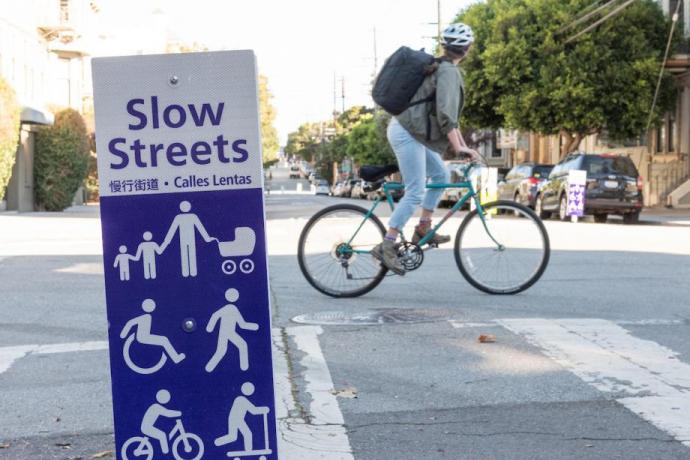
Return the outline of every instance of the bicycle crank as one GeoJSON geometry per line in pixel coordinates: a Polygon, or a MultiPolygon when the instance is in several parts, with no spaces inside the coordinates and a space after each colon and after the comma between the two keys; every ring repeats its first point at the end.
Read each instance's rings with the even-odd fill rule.
{"type": "Polygon", "coordinates": [[[413,271],[417,269],[422,265],[424,258],[424,252],[419,245],[409,242],[404,242],[399,244],[398,249],[398,258],[406,271],[413,271]]]}

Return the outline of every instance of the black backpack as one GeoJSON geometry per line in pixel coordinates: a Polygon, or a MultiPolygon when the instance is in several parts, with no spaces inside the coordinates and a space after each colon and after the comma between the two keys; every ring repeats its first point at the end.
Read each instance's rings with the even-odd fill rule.
{"type": "Polygon", "coordinates": [[[391,115],[398,115],[410,107],[415,105],[432,101],[436,97],[434,92],[426,99],[410,102],[429,72],[429,67],[439,60],[422,50],[417,51],[403,45],[387,59],[376,78],[372,92],[372,96],[375,102],[391,115]]]}

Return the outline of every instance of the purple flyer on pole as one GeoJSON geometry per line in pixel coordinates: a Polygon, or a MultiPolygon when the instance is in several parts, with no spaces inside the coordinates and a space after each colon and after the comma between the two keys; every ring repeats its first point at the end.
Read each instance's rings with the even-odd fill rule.
{"type": "Polygon", "coordinates": [[[567,210],[566,215],[571,216],[583,217],[584,215],[586,194],[586,171],[578,170],[572,170],[569,172],[568,183],[568,189],[567,210]]]}
{"type": "Polygon", "coordinates": [[[117,458],[124,460],[155,459],[193,460],[231,458],[277,460],[276,420],[271,347],[271,333],[258,109],[256,62],[252,51],[232,51],[93,59],[93,69],[104,264],[117,458]]]}

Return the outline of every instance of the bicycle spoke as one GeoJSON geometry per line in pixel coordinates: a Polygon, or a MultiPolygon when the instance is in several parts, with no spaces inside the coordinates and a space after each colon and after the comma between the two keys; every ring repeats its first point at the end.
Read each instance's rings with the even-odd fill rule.
{"type": "Polygon", "coordinates": [[[541,275],[548,261],[549,253],[548,236],[536,215],[522,206],[506,202],[499,202],[485,205],[485,222],[476,212],[469,214],[459,229],[459,240],[456,246],[456,260],[462,273],[475,287],[490,293],[514,293],[525,289],[533,284],[541,275]],[[495,209],[503,212],[490,212],[495,209]],[[497,248],[495,241],[502,246],[497,248]]]}

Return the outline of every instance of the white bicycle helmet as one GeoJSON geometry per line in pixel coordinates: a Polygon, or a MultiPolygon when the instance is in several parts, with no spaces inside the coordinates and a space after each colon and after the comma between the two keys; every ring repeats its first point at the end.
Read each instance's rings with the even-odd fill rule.
{"type": "Polygon", "coordinates": [[[474,36],[471,27],[462,23],[456,23],[450,25],[443,31],[441,44],[445,47],[460,49],[465,49],[471,45],[474,41],[474,36]]]}

